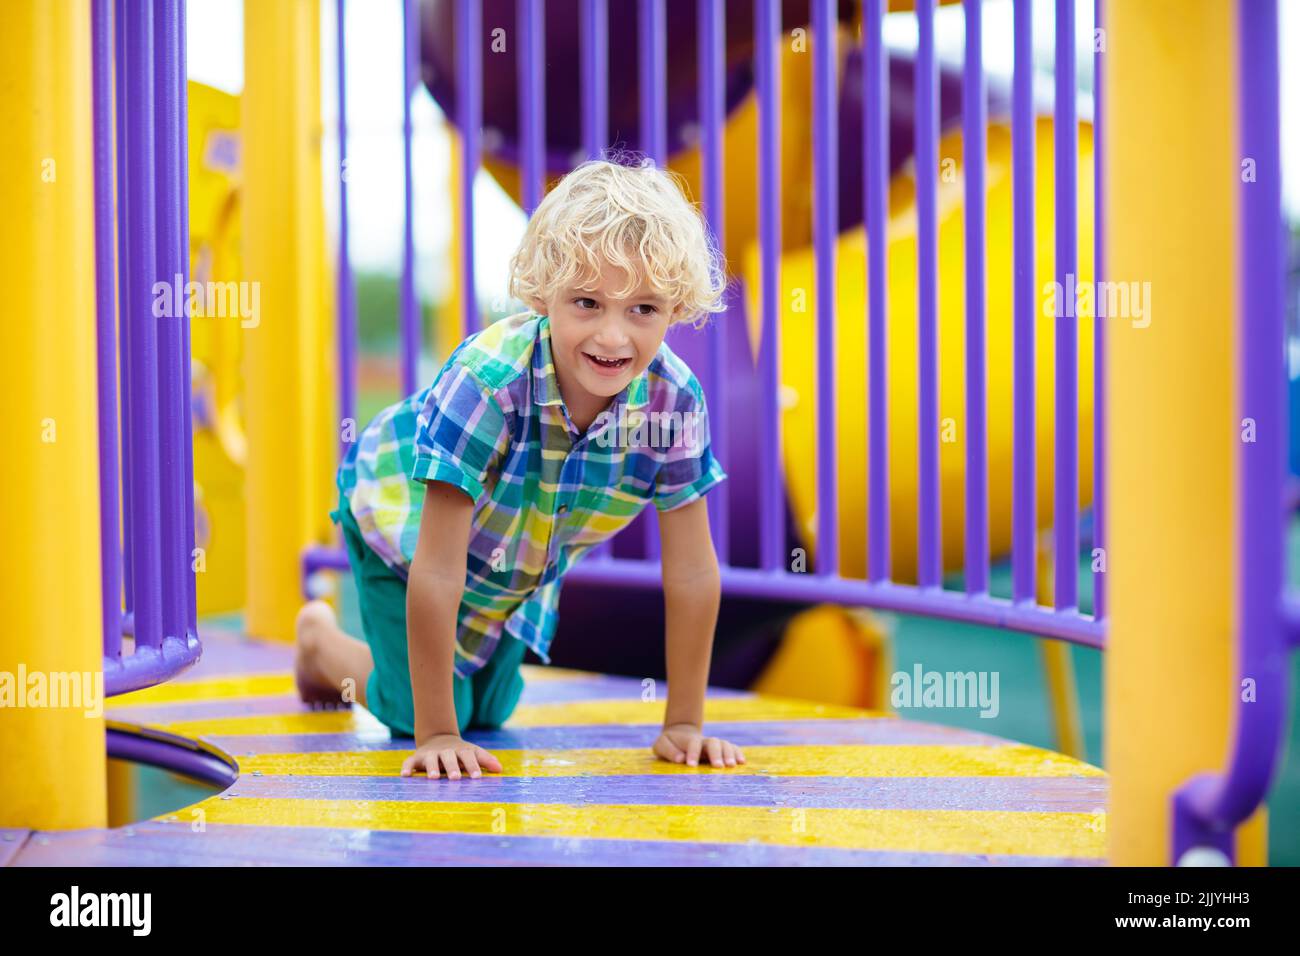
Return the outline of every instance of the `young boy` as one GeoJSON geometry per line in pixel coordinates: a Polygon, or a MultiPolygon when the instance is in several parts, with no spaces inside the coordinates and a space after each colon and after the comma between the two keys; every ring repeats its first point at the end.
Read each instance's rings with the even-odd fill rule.
{"type": "MultiPolygon", "coordinates": [[[[365,429],[340,466],[338,512],[357,585],[364,642],[341,632],[328,605],[315,600],[301,610],[297,623],[296,681],[304,701],[338,701],[345,688],[396,734],[413,736],[417,745],[401,772],[456,779],[502,769],[496,757],[460,737],[467,727],[499,727],[513,711],[523,688],[519,666],[528,647],[548,663],[562,577],[580,556],[624,527],[651,501],[658,510],[666,613],[666,651],[669,692],[664,725],[651,750],[662,759],[696,766],[703,752],[716,768],[745,762],[739,747],[702,733],[704,697],[720,597],[720,578],[703,495],[726,476],[709,447],[704,395],[693,373],[663,342],[669,325],[718,312],[726,280],[703,222],[670,175],[649,163],[630,166],[599,160],[580,165],[541,202],[511,263],[511,294],[531,307],[470,337],[457,348],[430,387],[385,410],[365,429]]],[[[610,605],[610,640],[617,640],[617,606],[610,605]]]]}

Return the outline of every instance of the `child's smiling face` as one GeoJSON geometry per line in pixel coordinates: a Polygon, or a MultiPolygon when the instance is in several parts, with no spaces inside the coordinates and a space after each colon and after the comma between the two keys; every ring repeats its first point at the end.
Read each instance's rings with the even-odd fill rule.
{"type": "Polygon", "coordinates": [[[607,264],[602,270],[598,289],[569,288],[557,290],[546,305],[551,329],[551,346],[562,397],[577,427],[584,429],[634,378],[644,372],[657,353],[670,324],[672,305],[645,284],[623,299],[615,296],[627,283],[625,272],[607,264]]]}

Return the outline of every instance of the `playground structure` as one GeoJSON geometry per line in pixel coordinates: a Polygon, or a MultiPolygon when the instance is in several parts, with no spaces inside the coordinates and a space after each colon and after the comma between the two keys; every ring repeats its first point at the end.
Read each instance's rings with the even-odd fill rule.
{"type": "MultiPolygon", "coordinates": [[[[882,40],[883,3],[812,3],[809,21],[768,0],[742,25],[723,20],[723,3],[639,2],[635,32],[599,0],[580,2],[581,154],[595,156],[612,141],[611,117],[636,116],[639,145],[658,162],[685,167],[737,274],[732,311],[705,332],[672,339],[711,395],[716,450],[733,478],[709,498],[727,602],[858,605],[984,623],[1106,650],[1108,775],[1059,755],[865,713],[713,690],[707,719],[751,723],[741,742],[769,759],[768,773],[836,777],[841,790],[795,803],[827,817],[820,849],[905,861],[1175,862],[1192,849],[1260,863],[1264,830],[1260,805],[1276,768],[1287,705],[1286,661],[1300,618],[1282,586],[1285,450],[1275,3],[1108,10],[1107,36],[1183,30],[1188,50],[1099,52],[1094,115],[1078,122],[1073,1],[1057,0],[1055,115],[1039,117],[1033,97],[1031,4],[1018,1],[1009,127],[990,118],[981,61],[982,4],[966,0],[966,64],[952,96],[934,57],[934,4],[918,3],[911,161],[898,148],[889,90],[898,71],[882,40]],[[1044,278],[1084,285],[1096,277],[1148,278],[1172,324],[1039,317],[1044,278]],[[698,49],[697,146],[682,132],[691,109],[667,94],[668,26],[698,49]],[[850,77],[860,102],[860,219],[844,215],[840,118],[850,77]],[[638,108],[619,102],[607,54],[617,36],[639,51],[638,108]],[[1075,565],[1082,509],[1091,504],[1095,570],[1092,614],[1081,613],[1075,565]],[[738,217],[726,156],[758,156],[751,218],[738,217]],[[813,204],[801,218],[782,171],[810,140],[813,204]],[[1010,547],[1013,597],[989,595],[989,563],[1010,547]],[[775,744],[826,746],[826,763],[797,767],[775,744]],[[1052,528],[1053,579],[1038,585],[1040,527],[1052,528]],[[958,778],[1007,777],[981,801],[942,773],[958,778]],[[896,778],[912,784],[875,791],[843,780],[896,778]],[[793,55],[782,35],[807,28],[808,52],[793,55]],[[1242,155],[1256,160],[1249,186],[1231,176],[1242,155]],[[1175,679],[1151,681],[1174,653],[1183,665],[1175,679]],[[809,551],[809,573],[790,570],[791,547],[809,551]],[[968,819],[959,824],[932,816],[943,800],[968,819]],[[960,441],[940,440],[947,417],[962,421],[960,441]],[[809,95],[806,131],[788,104],[809,95]],[[941,158],[953,158],[960,182],[941,181],[941,158]],[[1246,677],[1258,690],[1250,704],[1233,690],[1246,677]],[[943,588],[952,570],[963,571],[962,591],[943,588]],[[1102,84],[1150,94],[1106,97],[1102,84]],[[1035,787],[1062,778],[1052,801],[1035,787]],[[1216,277],[1190,289],[1182,275],[1216,277]]],[[[301,859],[288,832],[321,809],[285,783],[256,784],[251,773],[383,777],[403,741],[381,740],[365,714],[292,714],[277,652],[215,631],[199,667],[188,320],[151,321],[155,277],[189,276],[183,1],[96,0],[83,11],[19,5],[9,70],[32,81],[15,94],[52,104],[41,120],[21,114],[18,154],[31,159],[57,140],[61,189],[33,203],[21,176],[19,214],[57,223],[62,257],[34,229],[14,236],[7,277],[31,315],[56,284],[71,301],[96,302],[98,351],[76,311],[10,334],[32,378],[11,383],[18,410],[59,430],[31,462],[11,510],[20,541],[83,541],[98,526],[99,554],[70,582],[45,548],[19,574],[17,633],[0,649],[30,670],[92,670],[101,649],[112,718],[106,734],[76,714],[4,714],[6,754],[24,790],[0,793],[0,823],[38,831],[103,826],[104,782],[67,795],[55,779],[64,759],[110,755],[166,765],[241,791],[237,808],[205,800],[213,824],[278,829],[286,859],[301,859]],[[40,26],[55,48],[17,50],[40,26]],[[78,67],[53,83],[38,58],[78,67]],[[83,464],[99,461],[97,489],[83,464]]],[[[355,421],[355,335],[343,177],[337,269],[326,270],[319,139],[319,13],[308,3],[248,5],[242,127],[243,274],[258,278],[264,320],[245,340],[246,633],[284,640],[308,579],[343,566],[325,517],[341,422],[355,421]]],[[[531,210],[575,144],[551,148],[542,65],[558,4],[426,4],[424,77],[458,129],[459,336],[481,325],[473,284],[473,177],[481,162],[531,210]],[[519,128],[498,127],[497,154],[482,157],[484,119],[483,26],[508,20],[518,87],[519,128]],[[451,29],[464,58],[429,74],[451,29]]],[[[611,678],[530,672],[524,713],[487,746],[520,749],[508,776],[544,775],[546,748],[568,748],[610,778],[644,774],[663,780],[654,800],[695,812],[691,838],[674,849],[620,815],[616,780],[601,797],[611,833],[657,861],[696,859],[727,845],[725,860],[786,859],[782,834],[757,826],[733,828],[702,809],[721,791],[646,768],[623,704],[637,695],[611,678]]],[[[566,586],[596,602],[654,593],[659,583],[653,522],[641,520],[574,570],[566,586]]],[[[414,391],[422,337],[415,297],[409,106],[420,59],[416,4],[405,2],[406,208],[401,310],[403,390],[414,391]]],[[[444,831],[446,803],[423,803],[419,812],[341,814],[326,826],[444,831]]],[[[223,830],[219,850],[151,824],[176,855],[236,854],[254,835],[223,830]]],[[[396,854],[458,860],[476,854],[473,819],[454,841],[403,844],[396,854]]],[[[56,840],[106,863],[132,859],[110,831],[56,840]]],[[[541,813],[521,835],[570,835],[577,819],[541,813]]],[[[765,807],[782,787],[770,783],[732,798],[765,807]]]]}

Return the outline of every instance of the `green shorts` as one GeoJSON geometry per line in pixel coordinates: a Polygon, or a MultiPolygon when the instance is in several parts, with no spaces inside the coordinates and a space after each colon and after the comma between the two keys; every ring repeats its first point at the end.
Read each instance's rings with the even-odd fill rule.
{"type": "MultiPolygon", "coordinates": [[[[371,650],[374,666],[365,688],[367,709],[396,734],[413,738],[415,717],[409,667],[406,619],[407,583],[366,544],[345,496],[341,496],[338,511],[330,516],[341,523],[358,594],[358,602],[364,636],[371,650]]],[[[525,686],[520,670],[527,646],[514,637],[504,633],[487,663],[468,677],[453,676],[453,692],[460,733],[472,728],[499,728],[513,712],[525,686]]]]}

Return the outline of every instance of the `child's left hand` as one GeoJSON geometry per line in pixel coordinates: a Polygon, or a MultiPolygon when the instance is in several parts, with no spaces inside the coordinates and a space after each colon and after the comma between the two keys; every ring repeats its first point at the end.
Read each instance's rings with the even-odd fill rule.
{"type": "Polygon", "coordinates": [[[686,723],[679,723],[665,726],[652,746],[652,751],[660,758],[670,762],[683,763],[692,767],[697,766],[702,752],[706,752],[714,768],[731,767],[745,763],[745,759],[739,747],[727,741],[714,737],[705,737],[697,725],[686,723]]]}

